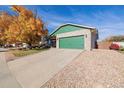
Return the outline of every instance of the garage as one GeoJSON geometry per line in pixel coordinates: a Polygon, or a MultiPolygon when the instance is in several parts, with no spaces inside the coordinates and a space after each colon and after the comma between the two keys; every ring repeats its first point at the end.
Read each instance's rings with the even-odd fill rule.
{"type": "Polygon", "coordinates": [[[64,48],[77,49],[84,49],[84,36],[82,35],[80,36],[74,36],[61,38],[59,40],[60,44],[59,42],[59,48],[64,48]]]}
{"type": "Polygon", "coordinates": [[[85,26],[74,24],[72,24],[68,23],[70,24],[65,24],[60,26],[54,31],[50,34],[51,40],[51,45],[57,48],[72,49],[77,49],[90,50],[94,48],[96,48],[97,44],[98,34],[98,30],[96,28],[92,27],[85,26]]]}

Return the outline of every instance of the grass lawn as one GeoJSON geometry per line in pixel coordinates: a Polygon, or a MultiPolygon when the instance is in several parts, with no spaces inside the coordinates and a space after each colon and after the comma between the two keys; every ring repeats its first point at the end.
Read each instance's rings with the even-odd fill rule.
{"type": "Polygon", "coordinates": [[[13,54],[17,57],[21,57],[33,54],[46,50],[49,50],[47,49],[33,49],[29,50],[11,50],[10,52],[13,54]]]}

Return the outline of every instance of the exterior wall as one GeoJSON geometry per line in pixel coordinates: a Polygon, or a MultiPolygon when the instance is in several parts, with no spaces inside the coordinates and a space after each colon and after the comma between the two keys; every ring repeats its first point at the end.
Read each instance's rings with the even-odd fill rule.
{"type": "Polygon", "coordinates": [[[56,43],[56,47],[59,48],[59,38],[66,37],[75,36],[84,35],[84,49],[87,50],[91,50],[92,49],[91,38],[91,33],[90,29],[83,29],[81,30],[80,30],[69,32],[58,34],[57,33],[56,40],[57,40],[56,43]]]}
{"type": "Polygon", "coordinates": [[[90,47],[95,48],[96,44],[95,43],[97,39],[96,33],[93,33],[92,31],[91,38],[91,44],[92,46],[90,47]]]}

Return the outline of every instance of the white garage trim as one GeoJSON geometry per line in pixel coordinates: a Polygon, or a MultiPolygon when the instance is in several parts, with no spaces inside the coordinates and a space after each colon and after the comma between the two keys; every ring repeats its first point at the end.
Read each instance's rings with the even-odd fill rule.
{"type": "Polygon", "coordinates": [[[90,29],[84,29],[80,30],[69,32],[58,34],[57,33],[56,40],[56,47],[59,48],[59,39],[65,37],[78,36],[83,35],[84,37],[84,49],[87,50],[91,50],[92,49],[91,42],[91,33],[90,29]]]}

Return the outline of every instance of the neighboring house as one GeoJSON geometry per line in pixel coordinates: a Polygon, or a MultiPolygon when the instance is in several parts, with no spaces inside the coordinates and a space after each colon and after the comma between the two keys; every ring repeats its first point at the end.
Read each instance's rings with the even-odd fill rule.
{"type": "Polygon", "coordinates": [[[59,27],[53,32],[52,32],[50,36],[51,38],[52,45],[56,47],[57,48],[62,48],[75,49],[79,49],[90,50],[97,47],[98,32],[96,28],[84,26],[79,25],[75,24],[69,24],[71,23],[62,25],[59,27]]]}

